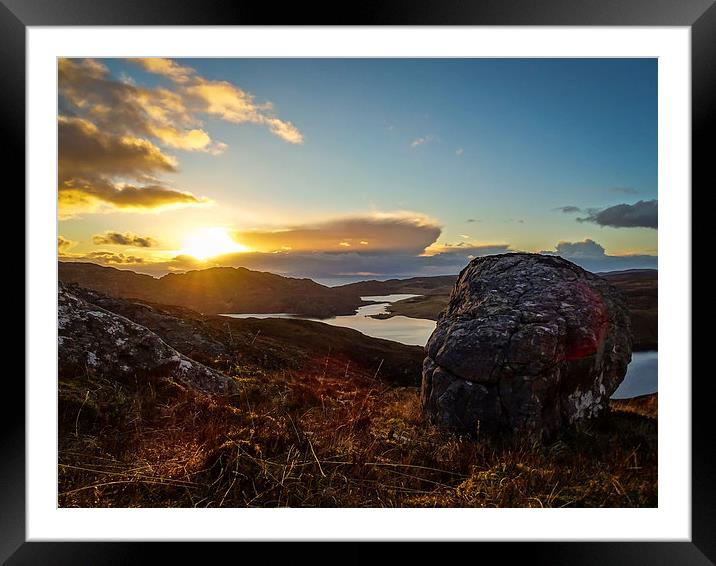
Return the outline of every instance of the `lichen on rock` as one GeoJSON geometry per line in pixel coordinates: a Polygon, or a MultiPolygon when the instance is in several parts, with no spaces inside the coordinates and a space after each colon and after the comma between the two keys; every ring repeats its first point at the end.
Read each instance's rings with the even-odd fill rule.
{"type": "Polygon", "coordinates": [[[149,329],[122,316],[106,310],[79,297],[61,282],[58,291],[58,368],[60,377],[69,378],[91,372],[118,379],[152,376],[170,379],[206,393],[223,395],[236,393],[236,382],[231,378],[181,354],[149,329]]]}

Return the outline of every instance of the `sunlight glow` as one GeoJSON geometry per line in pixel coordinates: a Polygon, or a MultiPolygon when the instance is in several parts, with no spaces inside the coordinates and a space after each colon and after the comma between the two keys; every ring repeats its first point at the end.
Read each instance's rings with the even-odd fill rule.
{"type": "Polygon", "coordinates": [[[182,253],[188,255],[200,260],[224,254],[249,251],[249,248],[233,240],[225,228],[221,227],[210,227],[201,229],[187,236],[182,253]]]}

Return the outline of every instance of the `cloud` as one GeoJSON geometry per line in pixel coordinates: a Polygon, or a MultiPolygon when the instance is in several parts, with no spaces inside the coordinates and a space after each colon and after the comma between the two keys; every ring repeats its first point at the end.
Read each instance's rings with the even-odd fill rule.
{"type": "Polygon", "coordinates": [[[582,210],[578,207],[569,205],[567,206],[558,207],[551,210],[555,211],[559,211],[566,214],[578,213],[582,210]]]}
{"type": "Polygon", "coordinates": [[[288,143],[299,144],[303,142],[303,135],[294,124],[275,116],[271,102],[257,103],[254,96],[228,81],[206,80],[193,70],[168,58],[129,59],[148,72],[166,77],[173,83],[171,88],[144,88],[130,82],[112,79],[107,68],[100,62],[93,60],[61,59],[59,63],[59,81],[62,103],[74,112],[110,128],[135,135],[150,136],[165,145],[183,150],[216,152],[218,142],[213,142],[207,132],[201,128],[200,114],[210,115],[234,123],[253,123],[265,126],[272,133],[288,143]]]}
{"type": "Polygon", "coordinates": [[[304,137],[293,124],[274,115],[271,103],[257,104],[251,95],[226,81],[207,81],[192,69],[168,59],[132,60],[147,71],[167,77],[171,82],[171,88],[160,87],[148,88],[138,86],[133,80],[113,78],[105,65],[93,59],[60,59],[58,63],[59,109],[58,127],[59,143],[59,217],[65,218],[84,213],[123,210],[155,211],[164,209],[203,204],[209,200],[169,186],[158,177],[178,170],[178,159],[165,153],[164,148],[186,151],[199,151],[217,155],[226,150],[226,144],[212,139],[203,126],[200,115],[213,115],[235,123],[252,122],[265,126],[273,134],[289,143],[301,143],[304,137]]]}
{"type": "Polygon", "coordinates": [[[178,160],[166,154],[149,140],[125,134],[112,134],[84,118],[60,116],[58,122],[58,201],[60,217],[65,218],[84,213],[111,209],[122,210],[158,210],[183,206],[195,206],[208,202],[206,198],[198,197],[190,193],[165,186],[156,180],[156,175],[176,172],[178,160]],[[139,184],[128,183],[129,178],[139,182],[139,184]]]}
{"type": "Polygon", "coordinates": [[[60,116],[58,120],[58,201],[60,217],[65,218],[86,212],[96,212],[104,210],[159,210],[163,208],[204,204],[208,200],[187,192],[167,187],[154,180],[156,174],[176,172],[177,163],[174,158],[163,153],[158,147],[148,140],[127,135],[114,135],[101,130],[94,123],[82,118],[60,116]],[[141,184],[132,184],[118,179],[133,179],[141,184]]]}
{"type": "Polygon", "coordinates": [[[614,193],[629,194],[633,195],[634,194],[638,194],[639,191],[631,187],[620,187],[616,186],[618,187],[612,187],[608,189],[608,191],[614,193]]]}
{"type": "Polygon", "coordinates": [[[141,265],[145,264],[145,258],[142,257],[106,251],[98,251],[96,252],[91,252],[77,259],[88,260],[101,264],[112,265],[120,264],[123,265],[141,265]]]}
{"type": "Polygon", "coordinates": [[[480,219],[470,218],[465,221],[465,222],[470,223],[481,222],[481,220],[480,219]]]}
{"type": "Polygon", "coordinates": [[[628,204],[621,204],[600,210],[588,210],[588,216],[576,219],[580,222],[589,222],[608,227],[621,228],[645,227],[646,228],[657,229],[658,225],[658,201],[655,199],[647,201],[642,200],[632,205],[628,204]]]}
{"type": "Polygon", "coordinates": [[[148,140],[126,135],[121,136],[113,135],[101,130],[94,124],[86,119],[60,116],[58,120],[58,140],[59,174],[61,182],[75,178],[120,177],[140,178],[160,173],[176,171],[177,165],[176,159],[165,154],[155,145],[148,140]]]}
{"type": "MultiPolygon", "coordinates": [[[[140,257],[103,251],[83,255],[71,254],[62,259],[73,261],[90,261],[110,265],[123,265],[139,272],[154,275],[220,266],[243,267],[254,270],[271,272],[293,277],[308,277],[319,280],[359,280],[369,278],[386,278],[456,274],[473,258],[488,255],[516,252],[509,244],[472,244],[461,242],[457,244],[433,244],[420,254],[398,251],[375,251],[367,252],[354,246],[333,251],[278,250],[271,252],[258,251],[226,254],[203,261],[182,254],[168,260],[140,257]]],[[[657,268],[657,256],[640,255],[610,256],[601,245],[590,239],[579,242],[560,241],[553,250],[546,250],[539,253],[561,256],[593,272],[643,268],[657,268]]]]}
{"type": "Polygon", "coordinates": [[[129,232],[122,233],[110,231],[103,232],[105,233],[93,235],[92,240],[95,245],[114,245],[129,246],[145,248],[154,247],[158,245],[157,241],[150,237],[142,236],[129,232]]]}
{"type": "Polygon", "coordinates": [[[441,227],[437,221],[423,214],[409,211],[398,211],[342,217],[313,224],[292,226],[276,230],[260,230],[237,232],[233,235],[234,239],[251,249],[263,251],[276,251],[288,248],[295,252],[335,252],[345,248],[358,247],[361,253],[398,252],[420,254],[438,238],[441,232],[441,227]]]}
{"type": "Polygon", "coordinates": [[[95,60],[59,59],[58,70],[60,114],[82,117],[97,125],[105,132],[118,135],[128,135],[151,138],[164,145],[185,150],[207,151],[212,148],[210,136],[202,129],[200,120],[191,113],[180,93],[164,88],[144,88],[130,82],[112,79],[108,69],[101,63],[95,60]]]}
{"type": "Polygon", "coordinates": [[[432,142],[434,138],[433,135],[428,134],[422,137],[419,137],[415,139],[410,143],[410,147],[413,148],[419,147],[419,146],[428,144],[428,143],[432,142]]]}
{"type": "Polygon", "coordinates": [[[598,272],[632,269],[657,269],[658,261],[658,256],[636,254],[632,255],[608,255],[604,247],[590,238],[583,241],[577,242],[560,241],[553,250],[544,250],[539,253],[559,256],[569,260],[589,271],[598,272]]]}
{"type": "Polygon", "coordinates": [[[195,70],[189,67],[181,65],[173,60],[164,58],[135,58],[128,60],[138,65],[148,72],[161,75],[173,81],[181,84],[189,82],[196,74],[195,70]]]}
{"type": "Polygon", "coordinates": [[[277,118],[274,118],[262,116],[256,123],[267,125],[272,133],[276,135],[285,141],[292,144],[302,144],[304,140],[303,136],[299,130],[290,122],[283,121],[277,118]]]}
{"type": "Polygon", "coordinates": [[[425,251],[424,256],[437,259],[458,256],[470,259],[486,255],[505,253],[510,251],[514,251],[509,244],[471,244],[467,242],[460,242],[456,244],[445,243],[441,244],[436,243],[428,247],[425,251]]]}
{"type": "Polygon", "coordinates": [[[200,262],[189,256],[178,256],[167,262],[159,263],[146,263],[136,270],[153,275],[218,266],[243,267],[254,270],[271,272],[292,277],[307,277],[320,280],[343,278],[353,280],[372,278],[384,278],[456,274],[474,257],[491,253],[503,253],[508,246],[475,246],[462,249],[445,248],[442,252],[431,255],[418,255],[400,252],[367,253],[358,251],[353,248],[344,248],[339,252],[301,252],[291,251],[235,253],[213,258],[205,262],[200,262]]]}
{"type": "Polygon", "coordinates": [[[556,246],[556,254],[566,258],[600,258],[605,256],[605,248],[591,239],[586,239],[581,242],[574,242],[560,241],[556,246]]]}
{"type": "Polygon", "coordinates": [[[73,181],[62,183],[59,189],[58,200],[60,211],[60,218],[64,219],[73,217],[78,214],[89,212],[108,212],[117,211],[152,212],[188,206],[195,206],[209,203],[209,199],[197,197],[190,193],[179,191],[159,185],[145,185],[140,187],[129,184],[115,184],[101,180],[94,182],[73,181]]]}
{"type": "Polygon", "coordinates": [[[272,104],[266,103],[261,105],[256,103],[253,96],[240,88],[226,81],[209,81],[198,76],[189,85],[185,87],[184,92],[195,111],[211,115],[236,124],[249,123],[265,125],[271,133],[288,143],[297,144],[303,143],[303,134],[291,123],[276,117],[272,113],[272,104]]]}
{"type": "Polygon", "coordinates": [[[464,149],[462,148],[457,148],[455,152],[457,156],[462,156],[464,153],[464,149]]]}
{"type": "Polygon", "coordinates": [[[77,244],[77,242],[68,239],[61,235],[59,235],[57,239],[58,252],[60,256],[66,253],[66,252],[77,244]]]}

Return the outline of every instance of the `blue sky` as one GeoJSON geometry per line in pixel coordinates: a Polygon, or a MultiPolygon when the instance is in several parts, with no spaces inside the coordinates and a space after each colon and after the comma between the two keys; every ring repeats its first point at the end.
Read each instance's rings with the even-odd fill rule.
{"type": "MultiPolygon", "coordinates": [[[[647,59],[179,59],[162,66],[123,60],[80,61],[60,75],[61,126],[78,125],[73,119],[97,124],[97,135],[133,136],[148,141],[176,163],[175,170],[137,174],[125,168],[93,172],[92,183],[110,182],[117,192],[130,180],[139,190],[155,184],[190,193],[206,201],[165,206],[126,205],[128,192],[119,199],[97,188],[78,194],[79,176],[60,184],[60,234],[69,243],[64,252],[100,262],[118,258],[114,264],[154,273],[182,268],[187,236],[218,226],[243,248],[234,254],[218,245],[213,263],[268,265],[277,272],[276,257],[263,264],[258,256],[279,251],[286,256],[284,273],[301,275],[299,252],[318,254],[354,253],[377,221],[408,229],[398,240],[417,227],[439,228],[438,236],[426,246],[428,255],[447,254],[461,256],[448,267],[453,271],[482,250],[555,251],[559,242],[587,243],[571,249],[578,259],[622,256],[606,263],[624,268],[656,265],[657,248],[657,60],[647,59]],[[193,128],[203,131],[214,145],[188,150],[157,131],[158,120],[185,132],[193,128]],[[147,100],[172,92],[193,122],[175,115],[154,116],[147,100]],[[95,244],[93,236],[107,232],[151,237],[157,244],[146,248],[124,243],[95,244]],[[149,114],[154,130],[141,123],[116,131],[122,103],[149,114]],[[226,113],[237,106],[219,86],[230,83],[233,96],[251,95],[251,117],[226,113]],[[346,218],[364,219],[368,225],[355,233],[339,224],[346,218]],[[309,230],[328,233],[325,242],[311,239],[310,245],[298,241],[309,230]],[[276,230],[296,239],[274,250],[276,230]],[[275,119],[291,131],[277,133],[268,121],[275,119]],[[207,86],[199,101],[197,85],[207,86]],[[73,205],[63,214],[63,201],[73,205]],[[133,266],[128,257],[142,259],[133,266]]],[[[430,273],[448,269],[447,264],[425,271],[420,260],[392,274],[430,273]]],[[[435,234],[435,229],[415,236],[418,248],[435,234]]],[[[339,274],[328,271],[315,276],[351,274],[348,257],[339,274]]],[[[360,253],[377,253],[370,241],[360,253]]],[[[380,236],[389,241],[395,234],[384,229],[380,236]]],[[[380,255],[392,251],[383,245],[380,255]]]]}

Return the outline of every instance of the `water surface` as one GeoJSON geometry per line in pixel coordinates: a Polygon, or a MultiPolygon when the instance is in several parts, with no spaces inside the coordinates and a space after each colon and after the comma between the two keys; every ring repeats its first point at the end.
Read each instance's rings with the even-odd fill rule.
{"type": "MultiPolygon", "coordinates": [[[[385,313],[391,303],[418,296],[411,294],[392,294],[377,296],[363,296],[362,300],[372,303],[358,308],[355,314],[339,316],[324,319],[304,317],[286,313],[263,313],[229,314],[222,315],[237,318],[290,318],[317,321],[336,326],[352,328],[372,337],[396,341],[404,344],[424,346],[436,325],[436,321],[399,316],[383,319],[372,318],[373,315],[385,313]]],[[[620,399],[653,393],[658,390],[658,351],[653,351],[632,353],[632,360],[627,369],[627,374],[612,398],[620,399]]]]}
{"type": "Polygon", "coordinates": [[[632,353],[632,360],[628,366],[626,376],[618,388],[612,396],[612,398],[619,399],[628,398],[658,392],[658,351],[647,351],[645,352],[636,352],[632,353]]]}
{"type": "Polygon", "coordinates": [[[375,315],[386,313],[390,303],[419,296],[414,294],[389,294],[391,295],[368,296],[360,297],[364,301],[368,301],[372,303],[358,308],[355,314],[338,316],[324,319],[306,317],[285,313],[258,313],[224,314],[223,316],[238,318],[288,318],[317,321],[336,326],[351,328],[359,331],[368,336],[391,340],[409,345],[424,346],[436,325],[436,321],[400,316],[395,316],[383,319],[371,318],[375,315]]]}

